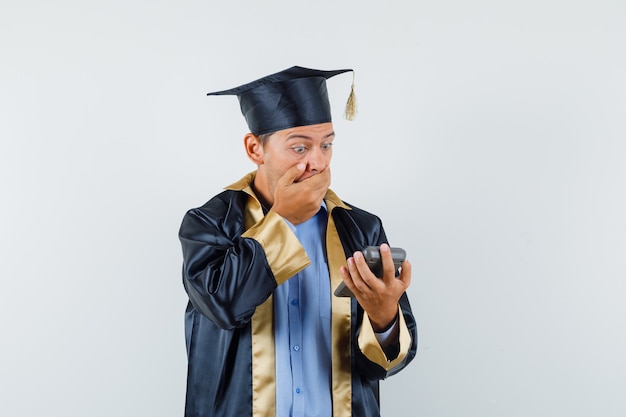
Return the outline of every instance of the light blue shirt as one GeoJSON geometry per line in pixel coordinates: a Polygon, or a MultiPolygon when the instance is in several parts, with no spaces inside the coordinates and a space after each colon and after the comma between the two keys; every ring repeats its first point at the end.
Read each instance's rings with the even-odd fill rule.
{"type": "Polygon", "coordinates": [[[277,417],[304,417],[317,416],[330,417],[332,413],[331,374],[331,298],[330,279],[326,256],[326,242],[327,210],[324,204],[317,214],[309,220],[294,227],[290,224],[311,261],[311,265],[279,286],[274,293],[274,315],[275,325],[277,417]]]}
{"type": "MultiPolygon", "coordinates": [[[[287,222],[298,238],[311,261],[309,266],[277,287],[274,293],[274,312],[276,368],[276,417],[332,417],[331,369],[332,365],[331,330],[331,287],[326,255],[326,232],[328,212],[324,201],[317,214],[307,221],[296,226],[287,222]]],[[[374,334],[383,347],[397,336],[397,321],[386,332],[374,334]]]]}

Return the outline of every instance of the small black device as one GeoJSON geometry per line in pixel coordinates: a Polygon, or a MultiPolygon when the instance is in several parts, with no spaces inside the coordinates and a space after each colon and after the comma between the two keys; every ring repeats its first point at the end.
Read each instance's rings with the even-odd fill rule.
{"type": "MultiPolygon", "coordinates": [[[[382,278],[383,272],[382,265],[382,261],[379,248],[378,246],[369,246],[364,248],[362,252],[367,263],[371,270],[377,278],[382,278]]],[[[394,264],[396,277],[399,275],[399,269],[406,258],[406,253],[404,249],[396,247],[392,247],[390,248],[394,264]]],[[[346,286],[344,282],[342,281],[333,294],[340,297],[349,297],[353,295],[350,289],[346,286]]]]}

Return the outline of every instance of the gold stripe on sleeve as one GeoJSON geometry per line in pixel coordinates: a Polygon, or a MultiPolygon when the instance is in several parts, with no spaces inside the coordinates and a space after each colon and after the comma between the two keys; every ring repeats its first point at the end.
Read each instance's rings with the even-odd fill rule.
{"type": "Polygon", "coordinates": [[[252,238],[258,241],[263,248],[269,265],[272,270],[277,284],[281,284],[288,279],[305,268],[311,263],[304,249],[296,236],[282,217],[270,210],[260,221],[246,231],[241,237],[252,238]]]}
{"type": "Polygon", "coordinates": [[[278,285],[310,265],[310,261],[304,249],[299,242],[296,236],[282,217],[271,210],[265,215],[259,202],[250,185],[257,173],[253,172],[226,188],[228,189],[244,191],[250,196],[245,213],[245,223],[246,231],[241,237],[255,239],[260,243],[264,250],[266,258],[278,285]]]}
{"type": "Polygon", "coordinates": [[[403,314],[399,308],[398,320],[400,349],[397,357],[390,361],[387,358],[376,338],[372,325],[366,312],[364,312],[363,320],[358,340],[359,347],[365,356],[371,361],[379,365],[387,371],[402,363],[408,353],[411,343],[411,336],[409,332],[403,314]]]}

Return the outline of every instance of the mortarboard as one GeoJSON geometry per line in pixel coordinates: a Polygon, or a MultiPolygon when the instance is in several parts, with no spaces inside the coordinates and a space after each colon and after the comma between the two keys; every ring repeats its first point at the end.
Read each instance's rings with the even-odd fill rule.
{"type": "MultiPolygon", "coordinates": [[[[251,133],[258,135],[274,132],[292,127],[331,122],[331,114],[326,83],[327,79],[336,75],[352,71],[352,69],[331,70],[326,71],[295,66],[279,72],[231,89],[209,93],[206,95],[236,95],[239,100],[242,113],[245,118],[251,133]]],[[[354,83],[346,109],[346,118],[352,120],[355,114],[354,83]]]]}

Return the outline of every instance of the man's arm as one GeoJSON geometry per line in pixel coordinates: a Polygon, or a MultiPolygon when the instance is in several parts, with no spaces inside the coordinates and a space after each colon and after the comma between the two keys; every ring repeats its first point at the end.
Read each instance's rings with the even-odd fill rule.
{"type": "Polygon", "coordinates": [[[308,264],[308,259],[293,233],[280,216],[260,216],[262,220],[245,232],[244,203],[237,204],[237,196],[229,199],[215,199],[202,208],[190,210],[183,219],[179,235],[183,251],[183,282],[192,304],[195,308],[221,328],[228,329],[241,326],[249,321],[257,306],[266,300],[280,282],[285,280],[308,264]],[[278,256],[279,246],[281,251],[282,257],[278,256]]]}
{"type": "Polygon", "coordinates": [[[341,269],[342,277],[364,311],[358,338],[358,347],[366,358],[383,369],[385,376],[397,372],[406,364],[405,358],[412,359],[414,353],[416,333],[415,328],[411,329],[407,322],[406,317],[413,319],[405,292],[411,281],[411,265],[409,261],[404,262],[399,276],[395,278],[395,269],[389,247],[386,243],[379,246],[383,263],[383,278],[378,278],[372,273],[361,252],[357,251],[347,261],[347,266],[341,269]],[[380,343],[380,334],[390,330],[394,331],[386,337],[383,344],[380,343]]]}

